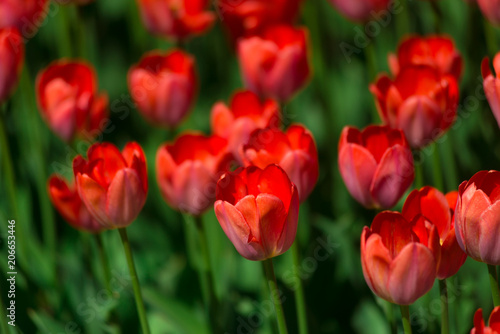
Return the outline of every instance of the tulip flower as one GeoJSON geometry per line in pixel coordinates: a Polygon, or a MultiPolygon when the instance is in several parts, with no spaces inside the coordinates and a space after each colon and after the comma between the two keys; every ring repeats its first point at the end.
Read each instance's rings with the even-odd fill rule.
{"type": "Polygon", "coordinates": [[[434,68],[442,75],[451,75],[455,77],[458,82],[463,72],[463,60],[459,51],[458,51],[452,38],[444,35],[434,35],[429,37],[411,36],[407,38],[399,45],[397,55],[391,53],[388,59],[390,68],[393,75],[397,76],[401,68],[412,65],[426,65],[434,68]]]}
{"type": "Polygon", "coordinates": [[[489,319],[488,323],[488,327],[485,327],[482,310],[481,308],[477,310],[474,316],[474,327],[469,334],[496,334],[500,333],[500,307],[495,307],[491,313],[489,319]]]}
{"type": "Polygon", "coordinates": [[[402,131],[393,129],[386,126],[378,126],[372,125],[361,131],[352,127],[345,127],[342,132],[338,149],[339,155],[338,162],[341,175],[350,194],[360,203],[367,208],[389,208],[393,207],[412,183],[414,178],[414,169],[412,153],[402,131]]]}
{"type": "Polygon", "coordinates": [[[279,105],[274,100],[270,99],[261,102],[256,94],[250,91],[238,91],[233,96],[229,106],[222,102],[219,102],[214,105],[211,112],[211,128],[213,133],[224,138],[228,139],[229,150],[233,153],[234,157],[239,160],[242,165],[243,145],[247,142],[250,135],[255,129],[271,127],[272,128],[277,128],[281,125],[279,105]]]}
{"type": "Polygon", "coordinates": [[[298,124],[290,126],[286,133],[276,129],[258,129],[253,132],[250,137],[247,144],[243,148],[245,161],[247,165],[253,165],[262,169],[271,164],[278,164],[287,174],[292,182],[296,185],[299,195],[300,201],[304,202],[312,191],[317,181],[319,173],[318,155],[316,145],[313,137],[310,131],[303,126],[298,124]]]}
{"type": "Polygon", "coordinates": [[[500,0],[477,0],[479,6],[483,14],[488,20],[491,24],[498,26],[500,26],[500,0]]]}
{"type": "Polygon", "coordinates": [[[56,0],[54,1],[62,5],[67,5],[71,4],[78,5],[86,5],[94,1],[95,0],[56,0]]]}
{"type": "Polygon", "coordinates": [[[380,11],[384,10],[388,10],[391,5],[392,0],[330,0],[333,6],[343,15],[349,19],[353,21],[360,22],[366,22],[375,17],[380,11]]]}
{"type": "Polygon", "coordinates": [[[374,219],[370,228],[364,227],[361,238],[361,260],[364,277],[371,290],[378,296],[390,302],[402,305],[408,305],[413,303],[431,289],[436,276],[436,271],[439,264],[439,238],[436,226],[432,225],[428,226],[422,222],[414,224],[408,221],[398,212],[385,211],[378,214],[374,219]]]}
{"type": "Polygon", "coordinates": [[[24,60],[24,43],[21,36],[16,28],[0,28],[0,104],[8,98],[10,94],[16,86],[18,81],[24,60]]]}
{"type": "Polygon", "coordinates": [[[81,156],[77,156],[73,162],[73,170],[75,175],[78,192],[83,202],[91,214],[100,224],[109,229],[126,227],[132,223],[137,217],[145,203],[148,190],[146,159],[143,151],[140,145],[134,142],[129,142],[121,152],[111,143],[97,143],[91,146],[87,153],[88,161],[81,156]]]}
{"type": "Polygon", "coordinates": [[[266,30],[263,35],[240,39],[238,43],[238,54],[241,72],[247,88],[262,97],[270,97],[284,103],[305,84],[309,77],[310,73],[308,61],[307,30],[303,28],[294,28],[290,26],[274,26],[266,30]]]}
{"type": "Polygon", "coordinates": [[[91,65],[81,61],[71,61],[63,59],[52,63],[38,74],[36,85],[36,91],[39,108],[44,119],[53,132],[68,143],[78,137],[94,138],[106,124],[108,111],[108,100],[107,95],[98,93],[97,88],[97,80],[95,72],[91,65]]]}
{"type": "Polygon", "coordinates": [[[500,200],[500,172],[496,171],[480,171],[473,176],[469,181],[463,181],[459,188],[458,200],[455,215],[455,220],[458,242],[463,251],[475,260],[492,265],[500,265],[500,245],[498,241],[500,237],[500,200]]]}
{"type": "Polygon", "coordinates": [[[48,0],[2,0],[0,3],[0,28],[11,27],[16,27],[24,38],[31,38],[37,33],[38,29],[44,22],[45,17],[48,12],[48,0]]]}
{"type": "Polygon", "coordinates": [[[457,242],[455,230],[455,225],[452,219],[456,201],[456,196],[453,192],[444,196],[438,189],[427,186],[410,193],[405,202],[402,213],[406,220],[410,222],[421,221],[425,224],[431,224],[435,226],[439,235],[440,241],[440,256],[441,260],[437,272],[437,278],[443,280],[456,274],[465,261],[467,256],[462,250],[457,242]],[[455,201],[453,204],[453,197],[455,197],[455,201]]]}
{"type": "Polygon", "coordinates": [[[166,127],[174,127],[178,125],[187,114],[194,101],[197,83],[197,78],[194,66],[194,59],[189,55],[179,50],[174,50],[164,54],[159,51],[154,51],[147,54],[141,59],[139,63],[131,68],[128,75],[128,84],[131,95],[136,104],[138,109],[145,118],[154,125],[160,125],[166,127]]]}
{"type": "Polygon", "coordinates": [[[240,37],[245,37],[259,35],[268,27],[279,24],[293,24],[299,11],[302,0],[275,0],[271,1],[265,0],[217,0],[215,4],[217,10],[221,17],[221,21],[227,29],[233,39],[236,40],[240,37]]]}
{"type": "Polygon", "coordinates": [[[49,179],[48,186],[48,190],[50,199],[54,206],[61,215],[73,228],[92,233],[98,233],[104,230],[104,226],[97,222],[91,215],[81,199],[75,185],[68,185],[66,181],[61,177],[54,175],[49,179]]]}
{"type": "Polygon", "coordinates": [[[218,136],[204,136],[200,134],[184,134],[177,138],[175,142],[162,145],[158,150],[156,157],[157,182],[165,201],[176,210],[187,212],[195,216],[201,215],[206,209],[212,205],[215,199],[215,188],[217,181],[222,174],[228,170],[233,159],[231,154],[227,152],[227,140],[218,136]]]}
{"type": "Polygon", "coordinates": [[[209,5],[209,1],[205,0],[137,0],[141,15],[142,20],[148,31],[152,34],[175,40],[182,40],[195,35],[199,35],[211,28],[216,18],[215,14],[207,9],[209,5]]]}
{"type": "Polygon", "coordinates": [[[371,85],[370,89],[375,98],[380,117],[386,125],[403,130],[412,148],[421,148],[429,144],[445,132],[453,123],[455,119],[458,102],[459,91],[456,79],[450,75],[442,75],[434,68],[424,65],[412,65],[401,68],[394,80],[383,74],[377,78],[376,83],[371,85]]]}
{"type": "Polygon", "coordinates": [[[493,113],[500,128],[500,78],[496,77],[500,74],[500,52],[496,54],[496,55],[493,61],[493,64],[496,75],[492,74],[489,64],[489,60],[487,57],[483,59],[482,66],[483,85],[485,92],[487,98],[493,113]]]}
{"type": "Polygon", "coordinates": [[[262,261],[279,255],[287,251],[295,240],[298,219],[299,199],[296,186],[290,181],[286,173],[278,165],[270,165],[263,169],[253,166],[245,168],[240,168],[234,172],[224,174],[217,183],[217,200],[214,205],[215,213],[220,224],[225,233],[240,254],[247,259],[255,261],[262,261]]]}

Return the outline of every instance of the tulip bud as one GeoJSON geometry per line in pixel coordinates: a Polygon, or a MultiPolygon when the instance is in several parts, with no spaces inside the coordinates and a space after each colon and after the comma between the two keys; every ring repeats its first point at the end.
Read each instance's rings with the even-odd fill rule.
{"type": "Polygon", "coordinates": [[[307,30],[303,28],[294,28],[290,26],[276,26],[268,29],[260,36],[240,39],[238,45],[238,54],[241,72],[247,88],[262,97],[270,97],[282,102],[288,101],[308,80],[310,73],[308,61],[307,30]]]}
{"type": "Polygon", "coordinates": [[[52,131],[68,143],[77,137],[95,137],[96,133],[100,133],[108,114],[108,99],[106,94],[99,94],[97,90],[97,79],[93,68],[84,62],[80,61],[59,60],[51,64],[39,73],[36,83],[36,89],[38,104],[42,116],[52,131]]]}
{"type": "Polygon", "coordinates": [[[21,36],[16,28],[0,28],[0,104],[6,100],[17,85],[24,60],[24,44],[21,36]]]}
{"type": "Polygon", "coordinates": [[[69,186],[65,180],[59,176],[53,175],[49,180],[48,185],[49,197],[54,206],[61,215],[73,228],[92,233],[98,233],[104,230],[104,226],[97,222],[91,215],[81,199],[75,186],[69,186]]]}
{"type": "Polygon", "coordinates": [[[318,155],[315,142],[311,132],[301,125],[293,125],[284,133],[277,129],[258,129],[253,132],[243,150],[245,159],[247,165],[253,165],[262,169],[271,164],[278,164],[286,172],[290,179],[297,187],[299,195],[300,201],[304,202],[312,191],[317,181],[319,173],[318,155]]]}
{"type": "Polygon", "coordinates": [[[208,137],[198,134],[184,134],[177,138],[175,142],[165,144],[158,149],[156,160],[157,181],[162,194],[166,202],[175,209],[195,215],[201,215],[206,209],[212,205],[215,199],[215,186],[220,176],[228,170],[233,159],[231,154],[227,150],[227,140],[217,136],[208,137]]]}
{"type": "Polygon", "coordinates": [[[339,155],[338,162],[341,175],[350,194],[360,203],[367,208],[390,208],[394,206],[414,180],[414,169],[412,153],[402,131],[392,129],[386,126],[378,126],[372,125],[361,131],[351,127],[345,127],[342,132],[338,149],[339,155]]]}
{"type": "Polygon", "coordinates": [[[217,183],[217,200],[214,205],[215,213],[220,224],[225,233],[240,254],[247,259],[255,261],[262,261],[279,255],[287,251],[294,242],[297,228],[299,205],[298,193],[295,186],[289,179],[285,172],[278,165],[270,165],[263,169],[253,166],[239,169],[234,172],[223,175],[217,183]]]}
{"type": "Polygon", "coordinates": [[[483,85],[487,99],[492,110],[493,114],[496,119],[500,128],[500,78],[496,77],[500,74],[500,51],[495,57],[493,61],[493,65],[495,73],[496,74],[492,73],[489,64],[489,60],[487,57],[483,59],[482,66],[483,85]]]}
{"type": "Polygon", "coordinates": [[[474,316],[474,327],[469,334],[495,334],[500,332],[500,307],[495,307],[492,311],[490,315],[487,328],[485,325],[483,317],[482,309],[480,308],[477,310],[474,316]]]}
{"type": "Polygon", "coordinates": [[[156,51],[151,52],[147,54],[141,59],[139,63],[131,68],[128,75],[128,85],[133,99],[136,104],[138,109],[145,118],[154,125],[158,125],[166,127],[174,127],[178,125],[187,114],[194,101],[197,82],[196,72],[194,66],[194,59],[189,55],[179,50],[173,50],[166,54],[156,51]]]}
{"type": "Polygon", "coordinates": [[[436,269],[439,264],[439,238],[436,227],[432,225],[428,226],[421,222],[414,224],[408,221],[398,212],[385,211],[378,214],[373,221],[371,228],[364,227],[361,238],[361,258],[363,273],[367,284],[376,295],[390,302],[402,305],[408,305],[413,303],[432,288],[436,275],[436,269]]]}
{"type": "Polygon", "coordinates": [[[475,260],[486,263],[490,265],[500,265],[500,249],[498,241],[500,237],[500,172],[496,171],[480,171],[473,176],[469,181],[465,181],[460,185],[456,210],[455,214],[456,234],[458,243],[464,252],[475,260]]]}
{"type": "Polygon", "coordinates": [[[135,220],[145,204],[148,188],[146,161],[144,153],[140,145],[134,142],[129,142],[121,152],[113,145],[109,143],[96,143],[90,147],[87,154],[88,162],[81,156],[77,156],[73,162],[73,170],[75,175],[78,192],[83,202],[91,214],[100,224],[109,229],[126,227],[135,220]]]}

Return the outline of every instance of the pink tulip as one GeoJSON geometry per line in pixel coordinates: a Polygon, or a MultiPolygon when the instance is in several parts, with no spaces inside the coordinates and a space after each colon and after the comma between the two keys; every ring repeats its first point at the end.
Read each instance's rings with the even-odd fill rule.
{"type": "Polygon", "coordinates": [[[336,7],[339,12],[351,20],[358,22],[365,22],[375,17],[377,13],[383,10],[387,10],[391,4],[392,0],[330,0],[331,3],[336,7]]]}
{"type": "MultiPolygon", "coordinates": [[[[489,60],[487,57],[483,59],[482,66],[483,86],[488,100],[493,113],[496,119],[500,128],[500,78],[496,77],[491,71],[489,64],[489,60]]],[[[500,52],[495,55],[493,62],[493,66],[497,77],[500,73],[500,52]]]]}
{"type": "Polygon", "coordinates": [[[477,0],[479,6],[484,16],[494,25],[500,25],[500,0],[477,0]]]}
{"type": "Polygon", "coordinates": [[[361,258],[363,273],[366,281],[371,290],[378,296],[390,302],[402,305],[408,305],[413,303],[432,288],[436,275],[436,270],[440,260],[439,255],[439,238],[436,227],[431,224],[428,228],[424,223],[414,224],[409,222],[398,212],[385,211],[378,214],[373,221],[371,228],[364,227],[361,238],[361,258]]]}

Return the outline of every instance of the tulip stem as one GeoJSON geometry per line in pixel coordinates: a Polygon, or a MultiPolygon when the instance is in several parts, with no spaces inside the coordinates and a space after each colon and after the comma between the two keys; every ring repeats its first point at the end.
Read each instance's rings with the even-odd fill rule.
{"type": "Polygon", "coordinates": [[[448,334],[449,332],[449,321],[448,300],[448,292],[447,283],[445,279],[441,280],[439,280],[439,285],[441,304],[441,333],[444,334],[448,334]]]}
{"type": "Polygon", "coordinates": [[[195,216],[194,219],[199,238],[199,243],[201,250],[202,262],[199,267],[199,273],[204,294],[205,303],[208,319],[212,327],[213,332],[217,333],[221,332],[217,322],[219,309],[218,302],[215,290],[214,282],[209,253],[209,249],[207,241],[206,233],[202,217],[200,216],[195,216]]]}
{"type": "Polygon", "coordinates": [[[419,189],[423,187],[423,163],[421,162],[416,162],[414,166],[415,166],[415,176],[414,185],[415,189],[419,189]]]}
{"type": "Polygon", "coordinates": [[[443,18],[443,14],[441,9],[437,1],[431,0],[433,1],[429,1],[433,11],[435,15],[435,30],[438,34],[442,29],[442,26],[441,28],[443,18]]]}
{"type": "Polygon", "coordinates": [[[271,299],[274,304],[278,329],[280,334],[288,334],[284,313],[281,303],[281,297],[277,285],[272,259],[271,258],[266,260],[262,261],[263,268],[267,282],[269,287],[271,299]]]}
{"type": "Polygon", "coordinates": [[[59,24],[58,42],[59,56],[62,58],[66,57],[71,58],[72,56],[72,48],[71,27],[69,21],[68,14],[68,10],[67,6],[63,5],[58,5],[59,12],[58,16],[59,24]]]}
{"type": "Polygon", "coordinates": [[[137,309],[139,316],[143,334],[149,334],[150,332],[149,325],[147,320],[146,313],[140,287],[132,254],[131,249],[126,230],[125,228],[120,228],[119,231],[121,239],[123,244],[128,266],[132,281],[134,294],[136,302],[137,309]]]}
{"type": "Polygon", "coordinates": [[[433,158],[433,168],[434,184],[435,188],[436,188],[441,191],[444,192],[444,188],[443,179],[441,171],[441,165],[439,149],[439,148],[436,142],[434,145],[433,158]]]}
{"type": "Polygon", "coordinates": [[[111,276],[108,259],[105,253],[103,245],[102,236],[99,232],[95,236],[96,241],[99,255],[101,262],[102,267],[105,281],[105,286],[108,291],[110,294],[110,296],[114,296],[113,295],[110,283],[111,281],[111,276]]]}
{"type": "Polygon", "coordinates": [[[488,268],[490,283],[491,289],[494,305],[495,307],[500,306],[500,292],[498,283],[497,276],[496,266],[487,264],[488,268]]]}
{"type": "Polygon", "coordinates": [[[403,1],[402,5],[402,9],[398,16],[396,20],[396,29],[399,34],[399,39],[403,38],[403,37],[411,32],[411,22],[409,14],[408,16],[409,8],[407,8],[411,5],[408,2],[412,0],[406,0],[408,1],[403,1]]]}
{"type": "Polygon", "coordinates": [[[291,248],[293,260],[293,263],[296,275],[296,279],[297,285],[295,291],[295,295],[296,309],[298,321],[299,329],[299,334],[307,334],[308,332],[307,316],[305,298],[302,280],[297,273],[299,269],[299,252],[297,240],[292,244],[291,248]]]}
{"type": "Polygon", "coordinates": [[[405,334],[411,334],[412,332],[410,321],[409,312],[409,305],[400,305],[402,320],[404,331],[405,334]]]}
{"type": "Polygon", "coordinates": [[[489,21],[485,18],[483,18],[483,23],[486,42],[487,44],[488,52],[490,56],[491,57],[496,56],[495,55],[497,51],[497,46],[495,32],[493,27],[489,21]]]}
{"type": "MultiPolygon", "coordinates": [[[[375,39],[370,41],[370,42],[364,49],[368,70],[368,74],[369,78],[368,79],[369,83],[376,79],[377,71],[377,60],[375,46],[375,39]]],[[[372,115],[372,120],[375,124],[379,122],[379,115],[375,103],[371,103],[372,115]]]]}

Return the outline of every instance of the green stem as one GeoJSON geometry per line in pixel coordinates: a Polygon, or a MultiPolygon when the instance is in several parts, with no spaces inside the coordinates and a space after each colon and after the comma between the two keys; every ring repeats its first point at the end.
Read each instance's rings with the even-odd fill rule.
{"type": "Polygon", "coordinates": [[[411,334],[412,332],[410,321],[409,312],[409,306],[407,305],[400,305],[402,320],[404,331],[405,334],[411,334]]]}
{"type": "Polygon", "coordinates": [[[202,263],[199,269],[200,278],[203,286],[203,291],[205,291],[205,304],[208,316],[214,333],[219,333],[221,331],[218,325],[218,313],[219,309],[217,296],[216,295],[214,282],[210,259],[209,250],[204,224],[201,216],[195,216],[194,219],[199,238],[200,251],[202,258],[202,263]]]}
{"type": "MultiPolygon", "coordinates": [[[[374,43],[376,42],[374,38],[364,49],[365,56],[368,69],[368,81],[371,82],[375,80],[377,73],[377,60],[375,47],[374,43]]],[[[372,108],[372,123],[379,123],[380,119],[375,103],[371,103],[372,108]]]]}
{"type": "Polygon", "coordinates": [[[97,242],[98,251],[103,271],[105,282],[105,286],[112,297],[113,294],[110,283],[111,281],[111,276],[108,259],[105,253],[105,252],[102,239],[102,235],[100,233],[96,234],[95,233],[96,244],[97,242]]]}
{"type": "Polygon", "coordinates": [[[411,32],[411,25],[410,16],[408,15],[409,9],[408,7],[410,6],[409,1],[405,1],[403,0],[402,5],[402,9],[400,13],[398,15],[396,19],[396,28],[398,32],[398,35],[399,39],[403,38],[403,37],[411,32]]]}
{"type": "Polygon", "coordinates": [[[439,286],[441,301],[441,334],[448,334],[449,332],[449,321],[448,300],[448,293],[447,284],[446,280],[439,280],[439,286]]]}
{"type": "Polygon", "coordinates": [[[72,49],[71,26],[69,23],[68,12],[68,8],[63,5],[59,5],[58,22],[59,20],[58,44],[59,54],[61,58],[67,57],[70,58],[72,57],[72,49]]]}
{"type": "Polygon", "coordinates": [[[415,176],[414,185],[415,189],[419,189],[423,187],[423,163],[421,162],[416,162],[414,168],[415,166],[415,176]]]}
{"type": "Polygon", "coordinates": [[[444,191],[443,177],[442,176],[441,169],[441,165],[439,149],[439,148],[436,142],[434,145],[433,156],[433,172],[434,184],[435,188],[436,188],[441,191],[444,191]]]}
{"type": "MultiPolygon", "coordinates": [[[[297,274],[296,277],[297,286],[295,292],[296,311],[298,320],[299,330],[299,334],[308,334],[307,314],[306,309],[305,297],[302,280],[297,274]]],[[[292,244],[291,248],[293,260],[293,264],[295,269],[295,273],[298,273],[299,263],[299,252],[297,240],[292,244]]]]}
{"type": "Polygon", "coordinates": [[[441,32],[442,28],[443,13],[442,12],[441,8],[440,8],[437,0],[431,0],[428,2],[430,2],[432,9],[435,15],[435,30],[437,33],[441,32]]]}
{"type": "Polygon", "coordinates": [[[485,36],[486,41],[488,50],[490,57],[494,57],[497,51],[497,44],[494,27],[491,24],[486,18],[483,18],[483,24],[485,36]]]}
{"type": "Polygon", "coordinates": [[[394,309],[393,304],[387,301],[380,298],[378,298],[379,304],[380,302],[383,306],[384,312],[388,322],[390,329],[391,334],[397,334],[397,327],[396,320],[394,314],[394,309]]]}
{"type": "Polygon", "coordinates": [[[268,259],[263,261],[262,262],[263,268],[267,282],[269,287],[271,299],[274,304],[275,308],[276,317],[278,328],[280,334],[286,334],[288,333],[285,320],[284,313],[281,303],[281,299],[277,285],[272,259],[268,259]]]}
{"type": "Polygon", "coordinates": [[[144,304],[142,297],[141,290],[132,254],[131,249],[126,230],[125,228],[120,228],[119,231],[121,239],[123,244],[128,266],[132,281],[134,294],[137,308],[143,333],[144,334],[149,334],[150,332],[149,326],[146,315],[144,304]]]}
{"type": "Polygon", "coordinates": [[[488,268],[490,284],[492,296],[494,304],[495,307],[500,306],[500,292],[498,284],[498,280],[497,275],[496,266],[487,264],[488,268]]]}
{"type": "Polygon", "coordinates": [[[445,166],[446,173],[444,173],[445,180],[446,182],[446,186],[447,190],[457,189],[457,185],[458,179],[457,166],[455,162],[454,152],[454,148],[452,145],[453,140],[449,131],[446,140],[442,143],[440,152],[442,153],[445,166]]]}

